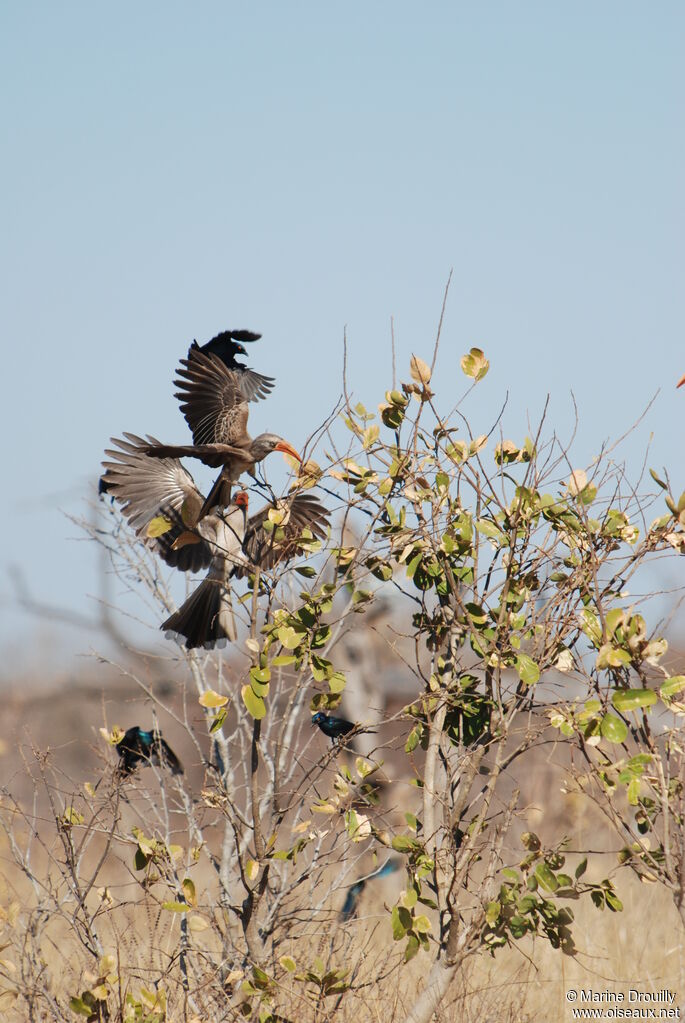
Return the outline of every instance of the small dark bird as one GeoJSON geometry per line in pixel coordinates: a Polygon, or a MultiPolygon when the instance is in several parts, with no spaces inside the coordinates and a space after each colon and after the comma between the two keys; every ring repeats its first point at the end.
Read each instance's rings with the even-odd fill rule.
{"type": "Polygon", "coordinates": [[[218,356],[228,369],[237,371],[243,393],[248,401],[256,401],[264,398],[272,391],[274,384],[274,379],[260,374],[249,368],[243,363],[236,361],[235,355],[248,355],[241,342],[251,343],[261,338],[261,334],[246,330],[227,330],[218,334],[204,345],[198,345],[197,341],[193,341],[188,352],[188,359],[193,351],[199,351],[205,354],[218,356]]]}
{"type": "Polygon", "coordinates": [[[183,774],[183,768],[178,758],[158,731],[147,731],[135,725],[127,730],[116,747],[121,762],[118,767],[119,774],[130,775],[139,764],[152,764],[162,767],[168,767],[174,775],[183,774]]]}
{"type": "Polygon", "coordinates": [[[353,730],[356,726],[353,722],[319,711],[312,716],[312,724],[317,725],[323,733],[334,741],[340,738],[353,730]]]}
{"type": "Polygon", "coordinates": [[[355,883],[349,888],[342,908],[339,915],[342,921],[346,921],[352,918],[356,911],[360,896],[367,882],[373,879],[386,876],[398,870],[399,865],[396,861],[388,860],[383,866],[371,874],[355,883]]]}

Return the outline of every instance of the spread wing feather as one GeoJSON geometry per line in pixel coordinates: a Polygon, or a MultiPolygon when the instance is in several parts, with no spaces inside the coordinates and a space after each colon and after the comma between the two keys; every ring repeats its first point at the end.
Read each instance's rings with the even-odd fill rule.
{"type": "Polygon", "coordinates": [[[201,507],[203,499],[191,476],[176,458],[150,458],[146,452],[149,447],[160,445],[156,438],[148,435],[147,440],[130,433],[124,433],[125,439],[111,438],[116,448],[106,450],[103,479],[108,491],[121,504],[123,513],[134,530],[172,567],[185,571],[198,571],[211,563],[211,551],[206,543],[190,545],[174,551],[171,545],[185,528],[180,514],[184,504],[191,515],[201,507]],[[150,520],[163,514],[173,522],[172,529],[156,538],[148,538],[146,534],[150,520]]]}

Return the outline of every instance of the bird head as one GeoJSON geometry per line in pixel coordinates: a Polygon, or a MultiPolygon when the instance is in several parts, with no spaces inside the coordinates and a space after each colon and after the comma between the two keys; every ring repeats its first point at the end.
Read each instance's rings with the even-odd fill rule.
{"type": "Polygon", "coordinates": [[[319,711],[313,715],[311,720],[313,725],[317,725],[325,721],[327,716],[323,712],[319,711]]]}
{"type": "Polygon", "coordinates": [[[252,452],[254,453],[256,461],[260,461],[273,451],[279,451],[289,455],[294,458],[299,462],[303,461],[298,453],[291,445],[278,435],[267,433],[263,433],[256,438],[252,445],[252,452]]]}
{"type": "Polygon", "coordinates": [[[249,500],[248,493],[245,491],[240,491],[235,495],[234,503],[239,507],[247,511],[249,500]]]}

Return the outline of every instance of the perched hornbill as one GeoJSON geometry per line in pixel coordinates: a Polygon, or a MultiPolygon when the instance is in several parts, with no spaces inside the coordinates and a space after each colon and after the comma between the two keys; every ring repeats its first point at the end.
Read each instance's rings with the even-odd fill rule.
{"type": "Polygon", "coordinates": [[[112,439],[118,449],[108,449],[103,477],[109,493],[121,504],[124,514],[139,536],[170,565],[179,569],[197,571],[207,567],[207,576],[179,609],[160,628],[184,637],[188,648],[203,646],[209,648],[221,641],[236,639],[229,582],[232,576],[243,577],[256,567],[266,570],[296,555],[303,530],[309,530],[312,536],[323,538],[328,524],[328,512],[312,494],[296,494],[266,505],[247,519],[247,494],[241,491],[224,512],[214,511],[200,519],[197,512],[204,500],[192,477],[176,458],[152,458],[146,453],[153,438],[143,439],[127,433],[126,440],[112,439]],[[263,528],[273,510],[282,512],[282,521],[270,530],[263,528]],[[154,522],[161,523],[162,531],[149,529],[154,522]]]}

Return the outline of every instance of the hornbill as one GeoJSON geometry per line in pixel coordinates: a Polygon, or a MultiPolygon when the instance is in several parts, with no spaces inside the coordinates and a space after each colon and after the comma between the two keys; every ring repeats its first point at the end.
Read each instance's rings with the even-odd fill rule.
{"type": "Polygon", "coordinates": [[[199,511],[198,520],[215,507],[225,507],[229,504],[232,485],[244,471],[254,476],[255,464],[262,461],[271,451],[282,451],[301,461],[296,450],[280,436],[270,433],[263,433],[253,439],[247,432],[248,403],[241,385],[240,376],[235,370],[229,370],[218,356],[191,349],[188,359],[183,360],[175,382],[180,388],[176,395],[193,436],[193,445],[168,445],[156,443],[146,447],[145,453],[155,458],[195,457],[212,468],[221,467],[221,471],[199,511]]]}
{"type": "Polygon", "coordinates": [[[272,391],[274,384],[274,379],[258,373],[236,360],[235,355],[248,355],[241,342],[251,343],[261,338],[261,334],[244,330],[227,330],[218,334],[205,344],[200,345],[194,340],[188,352],[188,359],[193,351],[216,355],[225,364],[228,369],[237,371],[243,392],[249,401],[256,401],[266,397],[272,391]]]}
{"type": "Polygon", "coordinates": [[[297,554],[299,539],[306,528],[317,538],[323,538],[328,521],[328,511],[311,494],[297,494],[266,505],[247,519],[247,494],[239,491],[234,502],[223,513],[214,511],[199,520],[196,511],[203,505],[203,497],[187,471],[176,458],[150,458],[146,452],[154,438],[148,436],[147,441],[132,434],[126,434],[126,440],[112,439],[118,449],[107,449],[103,478],[110,494],[121,504],[125,516],[138,535],[170,565],[185,571],[209,570],[205,578],[177,612],[164,622],[161,628],[184,637],[188,648],[203,646],[210,648],[220,641],[235,640],[235,626],[231,605],[229,581],[232,576],[243,577],[255,567],[267,570],[297,554]],[[263,528],[273,510],[282,512],[282,521],[269,530],[263,528]]]}
{"type": "Polygon", "coordinates": [[[685,384],[685,375],[683,375],[679,380],[676,386],[678,388],[684,384],[685,384]]]}
{"type": "Polygon", "coordinates": [[[183,774],[182,764],[158,731],[151,730],[147,731],[137,726],[133,726],[126,731],[122,739],[117,743],[116,748],[120,758],[118,769],[120,775],[130,775],[140,763],[150,763],[160,766],[168,767],[174,775],[183,774]]]}

